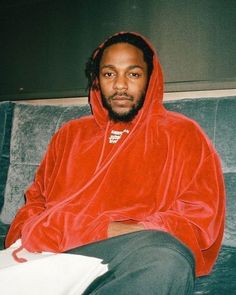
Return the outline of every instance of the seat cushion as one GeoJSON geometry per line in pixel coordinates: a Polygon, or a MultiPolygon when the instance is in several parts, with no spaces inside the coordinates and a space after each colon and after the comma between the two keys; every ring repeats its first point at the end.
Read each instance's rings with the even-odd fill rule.
{"type": "Polygon", "coordinates": [[[195,290],[194,295],[203,295],[205,294],[210,295],[227,295],[234,294],[233,291],[234,289],[236,292],[236,270],[235,266],[236,258],[236,248],[228,246],[223,246],[220,252],[219,256],[211,274],[209,276],[201,277],[196,280],[195,290]]]}

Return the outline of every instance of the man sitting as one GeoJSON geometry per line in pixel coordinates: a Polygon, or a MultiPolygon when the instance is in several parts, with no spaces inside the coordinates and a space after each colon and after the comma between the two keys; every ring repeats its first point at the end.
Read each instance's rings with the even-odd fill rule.
{"type": "Polygon", "coordinates": [[[133,33],[120,33],[111,37],[95,50],[87,64],[86,73],[89,83],[89,99],[92,115],[68,122],[53,136],[43,160],[36,173],[34,182],[26,192],[26,203],[18,212],[11,226],[6,239],[7,247],[20,238],[23,247],[32,252],[50,251],[75,253],[102,258],[109,266],[109,271],[94,281],[84,294],[192,294],[195,276],[207,275],[211,270],[219,252],[224,228],[224,210],[225,206],[223,178],[218,156],[213,147],[197,123],[179,114],[167,111],[162,104],[163,94],[163,76],[154,48],[140,35],[133,33]]]}

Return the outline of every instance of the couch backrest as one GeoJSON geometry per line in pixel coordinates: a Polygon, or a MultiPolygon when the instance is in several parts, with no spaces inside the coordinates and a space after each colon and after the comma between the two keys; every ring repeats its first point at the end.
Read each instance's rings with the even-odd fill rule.
{"type": "Polygon", "coordinates": [[[211,98],[176,101],[165,103],[168,109],[182,113],[198,122],[205,131],[213,143],[221,158],[224,175],[226,190],[226,201],[227,205],[226,216],[226,226],[224,234],[224,244],[227,245],[236,247],[236,97],[226,97],[224,98],[213,99],[211,98]]]}
{"type": "MultiPolygon", "coordinates": [[[[90,113],[89,105],[79,106],[33,105],[16,103],[14,109],[14,118],[12,127],[10,155],[11,162],[9,168],[4,197],[4,205],[0,217],[1,221],[8,224],[12,221],[17,209],[24,203],[24,192],[28,185],[32,182],[36,168],[40,162],[50,139],[55,132],[64,122],[90,113]]],[[[236,98],[223,98],[215,99],[208,98],[204,99],[172,101],[164,103],[169,110],[182,113],[192,118],[198,122],[209,136],[221,156],[225,178],[227,193],[227,222],[224,243],[230,245],[236,246],[236,180],[236,102],[236,98]]]]}
{"type": "Polygon", "coordinates": [[[191,118],[197,121],[205,131],[213,143],[221,158],[224,173],[236,172],[236,101],[236,97],[224,97],[226,98],[211,99],[213,98],[199,99],[193,99],[169,102],[166,103],[167,109],[182,113],[191,118]]]}
{"type": "Polygon", "coordinates": [[[10,150],[10,144],[11,130],[12,122],[13,104],[9,102],[0,102],[0,210],[3,204],[5,187],[5,186],[7,179],[7,175],[9,164],[10,154],[9,156],[10,150]]]}
{"type": "Polygon", "coordinates": [[[10,162],[4,197],[4,204],[0,215],[0,219],[3,223],[10,224],[15,214],[17,209],[23,205],[24,201],[24,192],[33,179],[35,171],[40,162],[50,140],[52,136],[62,124],[70,120],[90,113],[90,109],[88,105],[84,106],[69,106],[47,105],[33,105],[16,103],[14,109],[14,118],[12,126],[10,153],[10,162]]]}

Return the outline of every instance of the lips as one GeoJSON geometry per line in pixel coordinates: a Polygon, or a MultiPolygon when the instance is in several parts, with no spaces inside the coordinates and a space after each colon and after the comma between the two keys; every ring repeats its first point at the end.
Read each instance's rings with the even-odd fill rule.
{"type": "Polygon", "coordinates": [[[121,101],[124,100],[132,100],[132,97],[131,97],[126,94],[115,94],[110,98],[113,100],[121,101]]]}
{"type": "Polygon", "coordinates": [[[116,96],[112,99],[115,100],[132,100],[128,97],[124,96],[116,96]]]}

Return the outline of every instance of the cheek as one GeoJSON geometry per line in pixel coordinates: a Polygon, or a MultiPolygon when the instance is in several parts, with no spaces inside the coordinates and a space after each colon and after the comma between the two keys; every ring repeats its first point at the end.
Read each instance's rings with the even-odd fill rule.
{"type": "Polygon", "coordinates": [[[106,83],[102,81],[100,81],[100,84],[99,82],[101,92],[105,95],[110,93],[112,91],[112,87],[111,83],[106,82],[106,83]]]}
{"type": "Polygon", "coordinates": [[[145,93],[146,89],[146,83],[142,83],[142,84],[135,85],[132,89],[133,93],[136,93],[136,96],[140,96],[139,97],[143,95],[145,93]]]}

